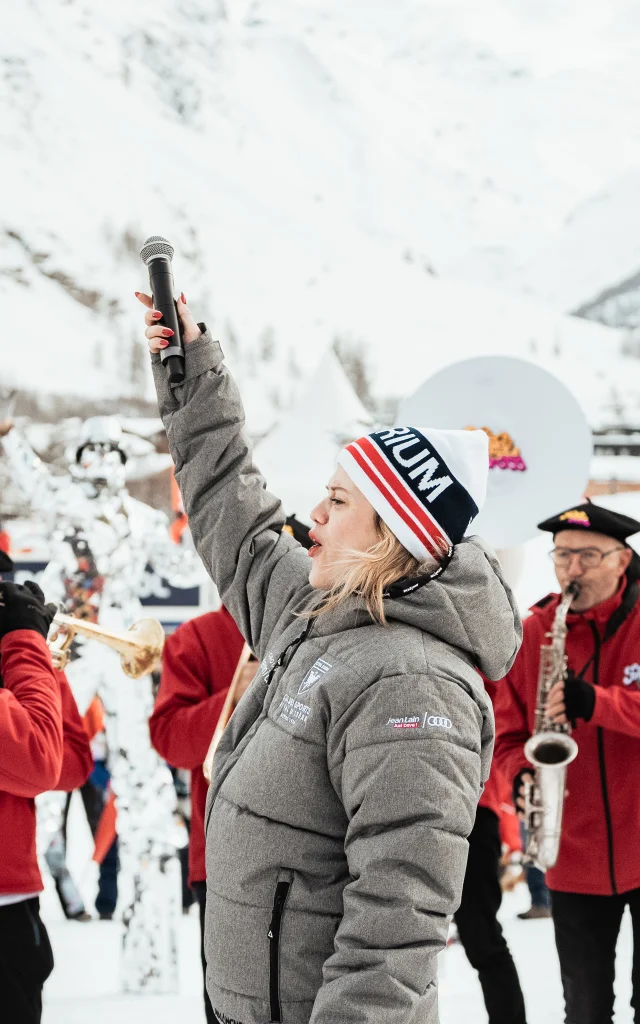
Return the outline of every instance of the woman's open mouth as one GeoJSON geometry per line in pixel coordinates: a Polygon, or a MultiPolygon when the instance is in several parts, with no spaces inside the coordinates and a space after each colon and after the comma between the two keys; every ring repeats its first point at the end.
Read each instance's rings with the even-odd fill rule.
{"type": "Polygon", "coordinates": [[[318,554],[322,546],[318,541],[314,534],[310,530],[309,534],[309,538],[312,542],[312,546],[310,548],[308,552],[311,558],[318,554]]]}

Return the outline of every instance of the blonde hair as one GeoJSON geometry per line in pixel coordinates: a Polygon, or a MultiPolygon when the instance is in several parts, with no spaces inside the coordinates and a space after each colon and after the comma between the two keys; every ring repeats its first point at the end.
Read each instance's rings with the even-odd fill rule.
{"type": "Polygon", "coordinates": [[[386,623],[383,595],[386,588],[399,579],[432,572],[439,564],[434,557],[420,562],[402,545],[382,519],[375,513],[375,525],[380,539],[365,552],[353,550],[346,551],[340,561],[332,564],[341,570],[338,578],[319,607],[304,614],[318,616],[339,607],[351,597],[357,595],[363,600],[372,619],[382,624],[386,623]]]}

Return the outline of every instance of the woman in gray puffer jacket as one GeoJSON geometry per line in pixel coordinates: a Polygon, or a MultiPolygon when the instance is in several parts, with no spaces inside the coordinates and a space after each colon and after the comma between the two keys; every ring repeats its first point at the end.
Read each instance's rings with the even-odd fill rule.
{"type": "Polygon", "coordinates": [[[225,603],[262,666],[238,706],[217,750],[206,812],[207,904],[205,935],[208,993],[221,1024],[430,1024],[437,1022],[437,954],[445,945],[449,920],[459,905],[467,856],[467,841],[492,753],[493,717],[478,670],[493,680],[503,677],[513,663],[522,635],[517,609],[493,553],[477,538],[462,539],[484,498],[489,461],[484,433],[402,429],[379,431],[345,448],[325,497],[312,512],[314,546],[309,553],[283,530],[285,514],[253,465],[241,401],[218,344],[179,301],[186,351],[185,382],[171,387],[158,355],[166,339],[147,296],[138,296],[147,307],[146,321],[158,399],[194,541],[225,603]]]}

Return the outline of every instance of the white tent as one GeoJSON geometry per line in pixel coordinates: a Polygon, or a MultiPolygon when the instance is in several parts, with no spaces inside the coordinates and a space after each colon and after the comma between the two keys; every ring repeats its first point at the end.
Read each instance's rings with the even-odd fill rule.
{"type": "Polygon", "coordinates": [[[335,469],[338,452],[345,444],[366,432],[371,426],[371,417],[355,393],[338,359],[332,350],[327,350],[298,400],[266,438],[256,448],[256,462],[267,481],[268,488],[282,500],[287,513],[310,523],[309,512],[325,494],[324,488],[335,469]]]}

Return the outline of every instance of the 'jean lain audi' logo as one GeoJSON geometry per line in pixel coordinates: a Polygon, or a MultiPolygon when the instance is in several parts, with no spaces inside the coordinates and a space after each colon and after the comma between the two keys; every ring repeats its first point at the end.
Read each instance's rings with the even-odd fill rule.
{"type": "Polygon", "coordinates": [[[434,715],[430,715],[427,719],[427,725],[429,726],[450,729],[452,728],[452,722],[448,718],[434,715]]]}

